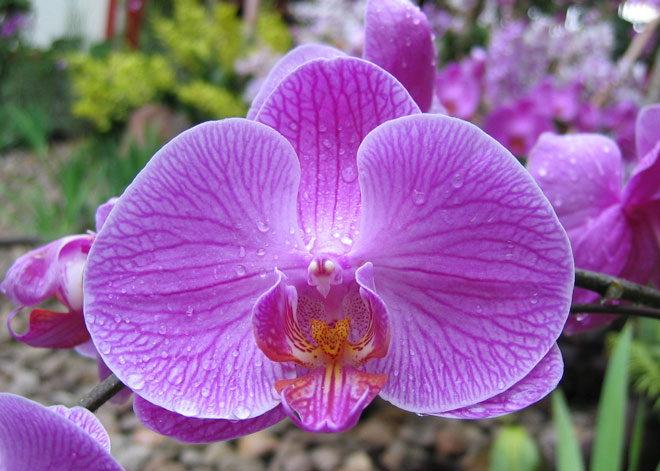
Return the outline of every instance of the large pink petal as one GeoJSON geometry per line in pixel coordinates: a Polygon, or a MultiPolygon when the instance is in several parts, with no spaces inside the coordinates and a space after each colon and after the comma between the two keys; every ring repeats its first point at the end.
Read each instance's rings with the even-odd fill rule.
{"type": "Polygon", "coordinates": [[[423,112],[428,111],[432,103],[434,82],[436,70],[436,53],[431,30],[426,17],[417,7],[407,0],[370,0],[367,4],[365,34],[364,58],[382,67],[396,77],[408,90],[423,112]]]}
{"type": "Polygon", "coordinates": [[[644,108],[639,112],[636,119],[635,132],[637,157],[642,159],[660,140],[660,104],[656,104],[644,108]]]}
{"type": "Polygon", "coordinates": [[[110,438],[100,422],[95,415],[85,408],[76,406],[76,407],[69,408],[60,405],[56,405],[48,408],[75,424],[91,436],[104,448],[109,452],[111,448],[110,438]]]}
{"type": "Polygon", "coordinates": [[[345,52],[329,46],[318,44],[308,44],[294,48],[278,61],[270,71],[259,91],[252,103],[246,117],[249,119],[254,119],[268,97],[282,80],[287,75],[304,63],[317,58],[328,58],[346,56],[345,52]]]}
{"type": "Polygon", "coordinates": [[[474,405],[452,411],[435,414],[444,417],[467,419],[478,419],[494,417],[518,411],[542,399],[555,389],[563,374],[564,366],[560,350],[555,344],[541,361],[535,366],[529,374],[505,391],[487,400],[474,405]]]}
{"type": "Polygon", "coordinates": [[[622,182],[621,154],[615,142],[605,136],[593,134],[558,135],[547,133],[542,135],[538,142],[530,153],[527,165],[529,171],[552,204],[562,224],[570,236],[573,230],[580,232],[607,207],[619,202],[622,182]]]}
{"type": "Polygon", "coordinates": [[[373,400],[387,379],[386,375],[365,373],[347,365],[328,365],[319,367],[307,374],[298,378],[279,381],[276,386],[282,397],[282,405],[284,410],[294,423],[304,430],[312,432],[342,432],[354,426],[357,422],[363,409],[373,400]]]}
{"type": "Polygon", "coordinates": [[[16,333],[11,326],[12,319],[21,309],[16,309],[8,316],[7,323],[8,330],[15,339],[28,345],[45,348],[66,349],[74,347],[88,341],[90,337],[87,331],[82,313],[78,312],[56,312],[35,307],[30,313],[28,330],[21,334],[16,333]]]}
{"type": "Polygon", "coordinates": [[[201,419],[183,416],[157,406],[136,395],[133,405],[134,411],[139,419],[144,425],[160,434],[171,437],[183,442],[196,443],[206,443],[223,440],[228,440],[259,431],[280,421],[286,417],[281,407],[277,407],[259,416],[253,418],[242,420],[208,419],[201,419]]]}
{"type": "Polygon", "coordinates": [[[109,455],[107,438],[96,418],[90,412],[77,408],[71,409],[68,418],[57,410],[51,410],[27,399],[10,394],[0,393],[0,468],[4,471],[24,471],[28,470],[67,471],[77,470],[98,471],[113,471],[124,469],[109,455]]]}
{"type": "Polygon", "coordinates": [[[390,75],[371,63],[356,58],[337,58],[333,59],[319,59],[305,63],[283,79],[264,104],[256,119],[276,129],[289,140],[298,154],[302,172],[298,198],[299,219],[304,232],[305,243],[315,242],[316,252],[325,250],[336,253],[346,252],[354,240],[360,205],[360,191],[357,179],[356,154],[358,146],[366,134],[381,123],[393,118],[419,112],[418,108],[403,86],[390,75]]]}
{"type": "Polygon", "coordinates": [[[285,368],[268,360],[257,347],[252,331],[251,310],[258,297],[274,283],[276,266],[303,278],[307,263],[296,219],[295,204],[299,174],[298,161],[290,145],[270,128],[241,118],[221,121],[205,123],[183,133],[158,152],[122,196],[103,227],[89,255],[85,279],[85,321],[102,358],[123,383],[152,403],[187,416],[233,419],[260,416],[279,402],[272,385],[288,374],[285,368]]]}
{"type": "Polygon", "coordinates": [[[419,115],[392,120],[375,129],[363,142],[358,159],[363,200],[362,233],[350,255],[356,264],[364,260],[373,261],[375,284],[389,311],[393,334],[387,358],[366,363],[366,371],[389,374],[390,379],[380,394],[399,407],[423,414],[456,409],[491,398],[527,376],[550,349],[561,331],[568,314],[574,278],[572,259],[568,239],[545,197],[527,173],[509,152],[478,128],[462,120],[438,115],[419,115]]]}

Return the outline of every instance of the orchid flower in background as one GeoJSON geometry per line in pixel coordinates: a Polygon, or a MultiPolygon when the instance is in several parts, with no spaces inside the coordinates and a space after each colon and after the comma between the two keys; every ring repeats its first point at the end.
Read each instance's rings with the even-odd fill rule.
{"type": "Polygon", "coordinates": [[[484,70],[483,50],[476,50],[479,51],[472,56],[458,63],[449,63],[437,74],[435,84],[435,93],[438,100],[444,107],[449,115],[464,119],[470,119],[478,109],[481,98],[481,82],[484,70]]]}
{"type": "MultiPolygon", "coordinates": [[[[232,438],[267,427],[287,416],[307,431],[337,432],[349,429],[376,395],[415,413],[468,418],[490,417],[518,410],[544,397],[559,382],[564,366],[555,342],[567,318],[573,283],[573,264],[568,240],[543,193],[508,151],[476,127],[458,119],[423,113],[402,83],[372,62],[342,56],[314,59],[294,57],[319,45],[293,51],[273,72],[249,114],[254,120],[234,119],[202,124],[180,135],[160,150],[124,193],[92,247],[85,276],[85,321],[102,358],[124,384],[138,393],[133,407],[141,421],[158,432],[186,441],[209,441],[232,438]]],[[[404,2],[371,2],[375,13],[394,3],[417,12],[404,2]]],[[[367,35],[377,27],[378,16],[367,20],[367,35]]],[[[420,25],[413,14],[407,18],[410,27],[420,25]]],[[[390,41],[382,40],[382,47],[394,54],[390,41]]]]}
{"type": "MultiPolygon", "coordinates": [[[[642,109],[636,121],[636,147],[639,160],[626,184],[622,186],[624,167],[621,151],[612,139],[598,134],[582,134],[561,136],[545,133],[529,155],[528,169],[551,202],[571,241],[576,267],[605,273],[645,284],[651,280],[660,287],[660,126],[660,104],[642,109]]],[[[617,316],[583,314],[569,319],[566,328],[566,333],[575,333],[607,324],[617,316]]],[[[595,302],[598,298],[597,294],[576,287],[573,302],[595,302]]]]}
{"type": "MultiPolygon", "coordinates": [[[[83,273],[88,253],[95,237],[93,231],[86,234],[67,236],[31,251],[17,259],[10,268],[0,286],[0,292],[18,307],[10,313],[7,322],[8,329],[14,338],[31,346],[51,348],[65,348],[80,347],[80,353],[96,358],[93,347],[90,341],[83,317],[83,292],[82,285],[83,273]],[[29,327],[24,334],[16,334],[11,325],[11,321],[20,311],[29,306],[35,306],[51,298],[56,299],[65,308],[65,312],[54,311],[37,307],[32,310],[29,319],[29,327]]],[[[96,230],[100,230],[117,198],[112,198],[97,208],[96,215],[96,230]]]]}
{"type": "Polygon", "coordinates": [[[110,456],[110,441],[107,433],[94,414],[81,407],[66,408],[62,406],[45,407],[35,402],[13,394],[0,393],[0,468],[4,471],[120,471],[124,469],[110,456]]]}

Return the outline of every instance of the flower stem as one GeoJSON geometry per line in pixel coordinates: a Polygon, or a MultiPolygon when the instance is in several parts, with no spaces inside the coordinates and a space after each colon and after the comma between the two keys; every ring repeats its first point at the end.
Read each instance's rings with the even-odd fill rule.
{"type": "Polygon", "coordinates": [[[113,373],[103,381],[97,385],[86,395],[78,402],[78,406],[86,408],[92,412],[94,412],[102,405],[125,387],[113,373]]]}
{"type": "Polygon", "coordinates": [[[660,309],[651,308],[642,306],[619,305],[597,304],[599,303],[589,304],[576,303],[571,305],[570,312],[574,314],[588,313],[593,314],[611,314],[625,316],[631,316],[644,317],[656,319],[660,319],[660,309]]]}
{"type": "Polygon", "coordinates": [[[635,283],[619,278],[604,274],[580,269],[575,269],[575,286],[581,288],[596,292],[607,299],[619,299],[642,304],[656,308],[660,308],[660,291],[635,283]]]}

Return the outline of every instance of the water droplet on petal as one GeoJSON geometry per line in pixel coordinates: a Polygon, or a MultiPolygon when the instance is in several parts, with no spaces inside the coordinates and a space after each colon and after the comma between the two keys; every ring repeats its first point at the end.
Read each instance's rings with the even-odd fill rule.
{"type": "Polygon", "coordinates": [[[192,306],[187,306],[186,312],[186,316],[191,317],[194,311],[194,307],[192,306]]]}
{"type": "Polygon", "coordinates": [[[140,390],[144,388],[145,382],[144,378],[142,375],[138,374],[132,374],[127,377],[127,382],[132,390],[140,390]]]}
{"type": "Polygon", "coordinates": [[[162,335],[164,335],[166,333],[166,329],[165,325],[160,325],[158,329],[158,333],[162,335]]]}
{"type": "Polygon", "coordinates": [[[235,271],[238,276],[242,276],[246,274],[246,268],[242,265],[238,265],[235,267],[235,271]]]}
{"type": "Polygon", "coordinates": [[[102,342],[99,347],[100,352],[104,354],[109,354],[111,351],[111,346],[110,344],[106,342],[102,342]]]}
{"type": "Polygon", "coordinates": [[[454,188],[458,189],[458,188],[462,187],[464,180],[464,179],[463,175],[459,173],[455,173],[451,178],[451,183],[454,188]]]}
{"type": "Polygon", "coordinates": [[[241,246],[239,248],[239,257],[243,258],[244,257],[246,256],[246,251],[245,247],[241,246]]]}
{"type": "Polygon", "coordinates": [[[167,378],[169,382],[175,385],[176,385],[180,384],[183,380],[183,373],[181,369],[177,367],[173,367],[170,371],[167,378]]]}
{"type": "Polygon", "coordinates": [[[356,180],[358,175],[358,173],[355,166],[354,165],[350,165],[346,167],[341,171],[341,173],[342,179],[348,183],[350,183],[356,180]]]}
{"type": "Polygon", "coordinates": [[[414,191],[413,189],[412,197],[414,204],[419,205],[423,205],[426,201],[426,196],[424,192],[415,189],[414,191]]]}
{"type": "Polygon", "coordinates": [[[256,254],[259,256],[264,256],[266,252],[266,250],[262,248],[261,248],[257,250],[256,254]]]}
{"type": "Polygon", "coordinates": [[[247,419],[250,415],[250,409],[247,408],[243,406],[239,406],[234,409],[233,413],[237,419],[242,420],[247,419]]]}
{"type": "Polygon", "coordinates": [[[239,353],[238,349],[234,349],[232,352],[232,356],[234,357],[238,357],[239,353]]]}

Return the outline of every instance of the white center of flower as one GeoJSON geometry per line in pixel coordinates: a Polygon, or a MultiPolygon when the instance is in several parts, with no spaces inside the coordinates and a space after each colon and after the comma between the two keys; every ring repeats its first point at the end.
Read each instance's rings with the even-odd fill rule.
{"type": "Polygon", "coordinates": [[[325,298],[328,294],[332,285],[337,285],[342,283],[343,279],[341,267],[334,261],[326,257],[321,256],[313,258],[308,267],[308,284],[317,288],[320,294],[325,298]]]}

